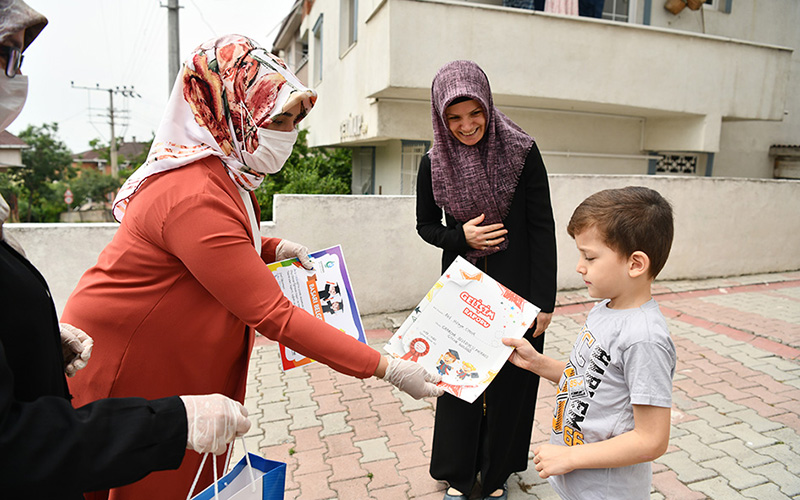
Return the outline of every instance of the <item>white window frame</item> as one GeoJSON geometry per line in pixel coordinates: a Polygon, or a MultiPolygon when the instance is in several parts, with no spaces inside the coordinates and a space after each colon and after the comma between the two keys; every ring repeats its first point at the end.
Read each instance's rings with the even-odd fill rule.
{"type": "Polygon", "coordinates": [[[358,37],[358,0],[340,0],[340,43],[339,52],[342,58],[357,41],[358,37]]]}
{"type": "Polygon", "coordinates": [[[605,0],[604,9],[602,19],[614,21],[618,22],[635,23],[637,14],[636,9],[637,0],[628,0],[628,8],[626,14],[617,13],[615,9],[616,3],[621,0],[605,0]],[[609,6],[610,4],[612,12],[610,13],[605,12],[605,6],[609,6]]]}
{"type": "Polygon", "coordinates": [[[352,154],[352,165],[351,192],[356,195],[369,194],[375,194],[375,168],[376,146],[362,146],[353,149],[352,154]],[[366,193],[364,189],[366,183],[366,193]]]}
{"type": "Polygon", "coordinates": [[[420,141],[402,140],[401,151],[401,178],[400,195],[416,195],[416,189],[417,175],[420,161],[430,147],[429,141],[420,141]]]}
{"type": "Polygon", "coordinates": [[[318,84],[322,81],[323,75],[323,14],[320,14],[312,30],[314,34],[314,48],[313,52],[314,62],[314,80],[315,84],[318,84]]]}

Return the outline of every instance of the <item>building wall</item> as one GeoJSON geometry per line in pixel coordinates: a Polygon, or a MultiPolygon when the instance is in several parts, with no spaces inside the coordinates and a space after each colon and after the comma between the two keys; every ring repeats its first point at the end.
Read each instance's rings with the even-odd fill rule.
{"type": "MultiPolygon", "coordinates": [[[[797,91],[800,85],[800,2],[780,0],[733,0],[730,14],[707,8],[694,12],[686,8],[676,16],[661,8],[659,1],[653,1],[651,25],[662,27],[792,48],[791,70],[787,87],[792,90],[787,94],[786,112],[780,121],[722,121],[720,146],[714,162],[714,176],[734,177],[773,178],[773,165],[768,155],[769,146],[775,144],[800,144],[800,95],[797,91]]],[[[644,13],[644,3],[652,0],[639,0],[639,12],[644,13]]],[[[754,92],[747,100],[758,102],[760,96],[754,92]]]]}
{"type": "MultiPolygon", "coordinates": [[[[800,48],[800,2],[735,0],[730,14],[708,9],[669,14],[658,0],[637,0],[638,24],[627,25],[495,7],[501,2],[458,2],[390,0],[359,1],[358,43],[342,52],[339,29],[341,1],[316,1],[298,36],[324,16],[324,68],[318,104],[305,123],[311,127],[310,145],[378,145],[388,140],[430,140],[429,85],[438,66],[451,59],[475,59],[488,73],[498,105],[536,137],[551,172],[636,174],[648,172],[648,156],[652,151],[700,153],[700,163],[713,154],[713,176],[773,177],[768,148],[772,143],[794,144],[800,134],[800,96],[786,89],[800,88],[799,55],[777,47],[800,48]],[[504,25],[503,31],[485,28],[504,25]],[[785,68],[790,57],[791,75],[785,68]]],[[[378,170],[399,168],[399,158],[378,165],[378,170]]]]}
{"type": "Polygon", "coordinates": [[[542,154],[549,173],[565,173],[598,174],[612,172],[616,174],[646,174],[648,167],[646,156],[642,154],[642,136],[644,132],[644,119],[635,117],[549,110],[529,110],[500,106],[501,110],[534,138],[542,154]]]}
{"type": "MultiPolygon", "coordinates": [[[[377,111],[366,97],[371,86],[386,83],[373,81],[386,73],[375,66],[387,64],[385,54],[389,51],[387,36],[372,28],[376,22],[366,24],[365,20],[371,12],[368,2],[359,2],[358,42],[343,51],[340,42],[340,1],[318,1],[300,26],[301,33],[307,33],[309,41],[309,54],[308,83],[320,94],[312,113],[304,121],[304,126],[309,127],[309,144],[313,146],[330,146],[358,140],[363,136],[369,135],[374,140],[381,140],[374,135],[377,128],[377,111]],[[322,40],[322,72],[321,79],[315,64],[319,48],[314,39],[313,28],[321,17],[323,21],[322,40]],[[353,128],[352,124],[358,122],[361,126],[353,128]]],[[[379,9],[376,15],[387,16],[385,9],[379,9]]]]}
{"type": "Polygon", "coordinates": [[[380,194],[389,195],[399,193],[401,189],[400,164],[402,143],[398,140],[386,141],[376,148],[375,157],[376,166],[375,175],[375,194],[380,194]]]}
{"type": "MultiPolygon", "coordinates": [[[[557,231],[559,271],[558,284],[560,289],[581,288],[583,283],[574,269],[577,253],[565,227],[574,209],[586,196],[601,189],[631,185],[645,185],[658,190],[673,204],[675,215],[675,238],[670,258],[659,278],[672,280],[726,276],[800,269],[800,218],[790,215],[800,213],[800,181],[786,181],[656,176],[612,176],[556,174],[549,176],[557,231]]],[[[415,233],[415,198],[410,196],[278,195],[275,201],[275,221],[262,223],[262,234],[303,243],[311,249],[319,249],[338,244],[342,245],[361,313],[366,314],[406,310],[416,305],[440,275],[440,250],[424,243],[415,233]]],[[[100,251],[112,239],[117,224],[7,224],[4,228],[24,246],[30,259],[45,276],[60,312],[83,271],[94,264],[100,251]]]]}
{"type": "MultiPolygon", "coordinates": [[[[641,152],[644,118],[591,114],[576,112],[533,110],[515,107],[501,106],[501,110],[535,139],[549,173],[601,174],[611,172],[628,175],[648,174],[648,157],[641,152]]],[[[418,131],[409,140],[433,141],[430,104],[426,102],[380,102],[382,119],[391,123],[384,127],[418,131]]],[[[400,160],[401,140],[383,141],[376,149],[376,165],[375,194],[396,194],[400,192],[400,160]]],[[[705,168],[698,168],[698,175],[703,175],[705,168]]]]}
{"type": "Polygon", "coordinates": [[[0,169],[13,168],[8,166],[14,166],[14,167],[22,165],[21,153],[20,149],[2,148],[0,151],[0,169]]]}

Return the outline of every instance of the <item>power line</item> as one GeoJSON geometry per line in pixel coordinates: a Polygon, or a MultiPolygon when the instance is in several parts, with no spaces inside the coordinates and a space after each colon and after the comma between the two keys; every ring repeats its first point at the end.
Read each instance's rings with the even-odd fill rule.
{"type": "MultiPolygon", "coordinates": [[[[114,95],[118,94],[126,98],[133,98],[137,97],[141,98],[141,95],[137,93],[132,85],[129,89],[127,86],[111,88],[101,88],[98,83],[95,87],[76,86],[71,80],[71,88],[80,89],[84,89],[88,91],[103,91],[108,92],[109,99],[108,116],[110,127],[110,153],[111,173],[113,177],[118,177],[117,148],[115,130],[115,118],[121,112],[115,111],[114,104],[114,95]]],[[[123,110],[122,113],[127,115],[127,110],[123,110]]]]}
{"type": "Polygon", "coordinates": [[[168,31],[167,35],[168,39],[168,87],[170,93],[181,66],[180,54],[179,17],[179,12],[180,6],[178,0],[168,0],[168,4],[160,6],[168,8],[168,31]]]}

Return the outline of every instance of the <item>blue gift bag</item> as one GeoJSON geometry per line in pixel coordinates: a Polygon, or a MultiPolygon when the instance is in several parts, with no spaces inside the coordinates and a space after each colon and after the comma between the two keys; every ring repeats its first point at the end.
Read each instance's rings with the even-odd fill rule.
{"type": "Polygon", "coordinates": [[[268,460],[251,453],[247,453],[231,471],[194,497],[191,500],[283,500],[285,484],[286,463],[268,460]]]}

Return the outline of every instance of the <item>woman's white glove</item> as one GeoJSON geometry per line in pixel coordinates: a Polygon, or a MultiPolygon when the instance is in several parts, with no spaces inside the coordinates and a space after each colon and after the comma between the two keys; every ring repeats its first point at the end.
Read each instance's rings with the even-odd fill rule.
{"type": "Polygon", "coordinates": [[[227,449],[227,445],[237,437],[243,435],[249,430],[251,423],[247,417],[248,413],[245,407],[236,401],[220,394],[212,394],[209,395],[180,396],[186,409],[188,429],[187,449],[193,450],[199,453],[213,453],[217,455],[224,453],[227,449]]]}
{"type": "Polygon", "coordinates": [[[62,351],[64,359],[64,371],[68,377],[74,376],[77,371],[84,368],[87,364],[90,358],[93,346],[93,339],[80,329],[69,324],[63,323],[59,323],[62,347],[62,351]]]}
{"type": "Polygon", "coordinates": [[[444,393],[443,389],[435,385],[441,381],[441,376],[437,374],[432,374],[428,372],[419,364],[408,360],[404,360],[397,358],[390,358],[383,380],[392,384],[416,399],[427,397],[436,397],[440,396],[444,393]]]}
{"type": "Polygon", "coordinates": [[[276,261],[280,261],[296,257],[300,262],[303,267],[309,270],[313,269],[313,263],[309,257],[309,252],[307,247],[297,243],[282,239],[276,248],[276,261]]]}

